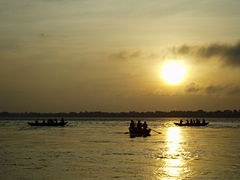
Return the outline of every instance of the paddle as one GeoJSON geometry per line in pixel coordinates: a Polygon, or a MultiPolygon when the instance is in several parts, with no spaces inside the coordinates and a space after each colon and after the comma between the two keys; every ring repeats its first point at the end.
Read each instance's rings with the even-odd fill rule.
{"type": "Polygon", "coordinates": [[[153,131],[159,134],[163,134],[162,133],[157,131],[153,129],[150,129],[153,131]]]}

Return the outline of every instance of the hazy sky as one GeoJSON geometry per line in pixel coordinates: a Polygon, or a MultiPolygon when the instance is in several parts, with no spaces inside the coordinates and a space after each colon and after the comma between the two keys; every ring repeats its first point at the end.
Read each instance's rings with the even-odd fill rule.
{"type": "Polygon", "coordinates": [[[123,111],[186,110],[195,110],[200,109],[209,110],[240,109],[240,0],[167,0],[66,0],[0,0],[0,111],[39,111],[43,112],[76,111],[123,111]],[[178,85],[172,86],[163,81],[160,74],[163,63],[169,60],[174,60],[184,62],[186,69],[186,77],[183,82],[178,85]]]}

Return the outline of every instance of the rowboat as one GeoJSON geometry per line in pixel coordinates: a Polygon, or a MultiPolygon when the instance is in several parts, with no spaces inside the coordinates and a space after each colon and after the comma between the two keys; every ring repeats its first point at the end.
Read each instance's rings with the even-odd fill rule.
{"type": "Polygon", "coordinates": [[[151,133],[151,129],[145,129],[139,130],[136,128],[129,128],[129,132],[130,138],[140,137],[144,137],[151,136],[150,131],[151,133]]]}

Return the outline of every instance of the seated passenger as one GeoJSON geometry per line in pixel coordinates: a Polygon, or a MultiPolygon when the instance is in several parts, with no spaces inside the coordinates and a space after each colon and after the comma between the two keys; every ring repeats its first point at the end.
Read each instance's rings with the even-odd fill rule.
{"type": "Polygon", "coordinates": [[[137,127],[138,130],[141,130],[142,128],[142,122],[141,124],[140,120],[138,120],[137,127]]]}
{"type": "Polygon", "coordinates": [[[180,125],[182,125],[183,120],[180,120],[180,125]]]}
{"type": "Polygon", "coordinates": [[[203,119],[202,124],[203,124],[207,123],[205,121],[205,119],[203,119]]]}
{"type": "Polygon", "coordinates": [[[142,126],[144,130],[146,130],[148,126],[145,120],[142,126]]]}
{"type": "Polygon", "coordinates": [[[135,128],[135,123],[132,119],[130,123],[130,128],[135,128]]]}

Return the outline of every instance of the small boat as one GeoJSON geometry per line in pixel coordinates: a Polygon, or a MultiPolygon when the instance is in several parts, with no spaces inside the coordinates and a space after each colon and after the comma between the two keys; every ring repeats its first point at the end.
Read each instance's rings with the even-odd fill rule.
{"type": "Polygon", "coordinates": [[[204,122],[206,123],[174,123],[175,125],[180,126],[205,126],[209,124],[209,122],[204,122]]]}
{"type": "Polygon", "coordinates": [[[28,122],[29,125],[34,126],[65,126],[68,122],[61,121],[59,122],[28,122]]]}
{"type": "Polygon", "coordinates": [[[151,129],[147,129],[143,130],[145,129],[139,130],[136,128],[129,128],[129,132],[130,138],[140,137],[144,137],[151,136],[150,131],[151,133],[151,129]]]}

